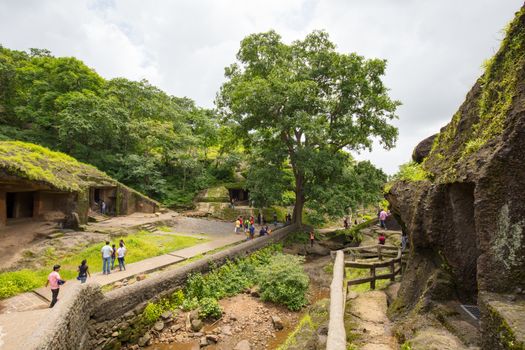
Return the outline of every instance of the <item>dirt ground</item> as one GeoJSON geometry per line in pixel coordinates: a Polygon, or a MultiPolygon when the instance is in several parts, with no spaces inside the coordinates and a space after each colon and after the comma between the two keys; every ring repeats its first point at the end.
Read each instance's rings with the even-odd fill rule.
{"type": "Polygon", "coordinates": [[[222,237],[233,232],[233,224],[228,222],[205,219],[185,217],[171,211],[163,214],[154,214],[136,213],[126,216],[115,217],[105,221],[94,223],[88,223],[86,231],[75,231],[66,230],[62,236],[49,239],[49,235],[61,231],[54,222],[36,222],[28,220],[10,225],[0,230],[0,271],[11,270],[21,268],[37,268],[41,266],[41,260],[45,259],[46,251],[51,248],[58,252],[67,250],[76,249],[98,242],[106,240],[112,232],[131,233],[135,231],[134,227],[150,222],[169,222],[173,233],[202,234],[212,239],[222,237]]]}

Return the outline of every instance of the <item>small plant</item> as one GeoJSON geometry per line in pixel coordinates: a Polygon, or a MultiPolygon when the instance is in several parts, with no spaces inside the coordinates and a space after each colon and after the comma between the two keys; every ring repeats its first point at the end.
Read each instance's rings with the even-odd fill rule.
{"type": "Polygon", "coordinates": [[[199,302],[197,298],[195,297],[191,298],[186,298],[183,302],[181,306],[181,308],[185,311],[189,311],[198,308],[199,304],[199,302]]]}
{"type": "Polygon", "coordinates": [[[268,265],[261,266],[256,269],[256,274],[258,277],[258,282],[262,300],[275,302],[286,306],[293,311],[297,311],[307,304],[306,293],[309,283],[309,279],[302,267],[303,257],[279,254],[272,257],[268,265]]]}
{"type": "Polygon", "coordinates": [[[406,342],[402,344],[400,350],[412,350],[411,345],[409,341],[406,341],[406,342]]]}
{"type": "Polygon", "coordinates": [[[202,318],[210,318],[217,319],[221,317],[222,315],[222,310],[216,299],[212,298],[204,298],[199,301],[199,316],[202,318]]]}
{"type": "Polygon", "coordinates": [[[413,181],[423,181],[429,179],[429,173],[423,169],[423,167],[419,164],[414,162],[410,162],[399,166],[399,171],[394,176],[394,180],[413,181]]]}

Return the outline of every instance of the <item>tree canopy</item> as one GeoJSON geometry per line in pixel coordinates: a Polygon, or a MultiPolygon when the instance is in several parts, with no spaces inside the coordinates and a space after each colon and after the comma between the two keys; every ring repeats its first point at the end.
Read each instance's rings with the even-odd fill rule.
{"type": "Polygon", "coordinates": [[[325,31],[314,31],[305,38],[287,45],[275,31],[265,33],[253,34],[242,40],[237,56],[237,62],[225,69],[226,82],[221,87],[216,103],[223,119],[238,129],[235,134],[242,136],[246,149],[256,156],[251,164],[253,173],[267,177],[265,184],[254,182],[255,186],[266,187],[251,189],[262,198],[270,199],[285,186],[286,168],[291,169],[295,198],[294,221],[301,224],[304,204],[308,202],[310,206],[321,213],[337,214],[358,203],[365,204],[371,199],[366,196],[366,186],[375,186],[384,181],[385,175],[368,163],[355,163],[347,151],[371,149],[375,138],[387,149],[393,147],[397,137],[397,129],[388,122],[396,118],[395,111],[400,103],[390,98],[381,78],[385,73],[386,61],[378,59],[367,59],[354,53],[348,54],[338,53],[325,31]]]}

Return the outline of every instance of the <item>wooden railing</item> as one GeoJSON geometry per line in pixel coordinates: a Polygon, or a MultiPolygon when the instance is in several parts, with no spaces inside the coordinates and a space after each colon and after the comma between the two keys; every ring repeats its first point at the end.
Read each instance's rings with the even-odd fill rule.
{"type": "Polygon", "coordinates": [[[370,283],[370,288],[375,290],[376,280],[386,279],[395,280],[395,276],[402,273],[402,252],[399,247],[388,245],[370,245],[372,246],[367,246],[348,248],[344,249],[345,256],[349,256],[351,260],[345,260],[345,267],[364,269],[369,269],[370,273],[369,277],[354,279],[347,282],[348,287],[359,284],[366,283],[370,283]],[[389,273],[377,274],[377,269],[389,267],[389,273]],[[378,259],[379,261],[370,262],[362,261],[368,259],[378,259]],[[358,262],[354,261],[357,259],[361,260],[358,262]]]}
{"type": "Polygon", "coordinates": [[[340,250],[335,252],[334,266],[333,271],[333,277],[330,289],[330,312],[326,350],[346,350],[346,334],[344,322],[345,306],[346,302],[347,284],[344,283],[345,279],[345,267],[344,252],[340,250]]]}

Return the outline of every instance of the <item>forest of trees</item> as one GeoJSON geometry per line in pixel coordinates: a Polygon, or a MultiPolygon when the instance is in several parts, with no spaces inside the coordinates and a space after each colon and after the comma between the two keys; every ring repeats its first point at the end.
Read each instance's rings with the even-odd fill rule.
{"type": "Polygon", "coordinates": [[[379,202],[386,175],[369,162],[355,162],[347,151],[371,146],[371,137],[378,136],[389,147],[393,145],[398,132],[385,122],[393,116],[397,102],[390,101],[379,77],[384,72],[384,62],[380,60],[364,61],[361,56],[337,54],[324,32],[312,33],[305,41],[288,47],[280,43],[276,32],[249,36],[242,42],[238,57],[245,65],[245,72],[241,71],[236,64],[226,69],[227,80],[219,93],[216,110],[200,108],[191,99],[171,96],[146,81],[131,81],[125,78],[105,79],[74,57],[55,57],[46,49],[31,49],[27,52],[13,50],[0,46],[0,140],[19,140],[39,144],[68,154],[84,162],[92,164],[118,180],[172,207],[189,207],[197,191],[213,185],[235,181],[235,172],[242,172],[257,207],[275,204],[305,204],[320,215],[341,215],[350,208],[379,202]],[[279,64],[297,54],[302,46],[303,54],[294,63],[309,59],[315,64],[326,66],[314,72],[299,66],[293,67],[279,64]],[[268,52],[283,51],[266,62],[253,60],[254,47],[261,47],[268,52]],[[262,89],[260,83],[270,75],[274,78],[280,71],[284,74],[280,81],[271,82],[278,89],[262,89]],[[358,94],[367,100],[345,100],[345,93],[358,94]],[[353,76],[359,77],[337,87],[329,85],[353,76]],[[302,134],[297,138],[282,138],[287,133],[297,136],[297,131],[302,134]],[[344,98],[326,99],[327,94],[340,95],[344,98]],[[293,74],[300,77],[293,81],[284,77],[293,74]],[[261,69],[265,65],[274,65],[275,69],[261,69]],[[335,62],[340,66],[329,74],[335,62]],[[253,100],[245,98],[247,88],[253,100]],[[319,46],[307,48],[316,41],[319,46]],[[362,121],[350,125],[355,118],[362,121]],[[330,56],[333,62],[325,60],[330,56]]]}

